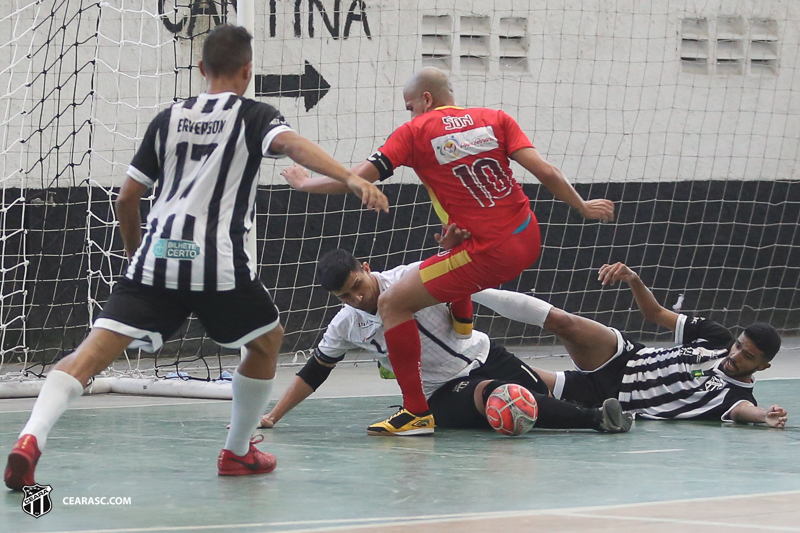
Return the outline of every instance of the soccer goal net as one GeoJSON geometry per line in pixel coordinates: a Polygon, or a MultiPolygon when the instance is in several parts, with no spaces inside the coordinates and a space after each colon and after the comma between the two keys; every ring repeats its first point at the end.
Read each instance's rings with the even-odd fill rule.
{"type": "MultiPolygon", "coordinates": [[[[602,263],[624,261],[638,271],[664,306],[711,317],[731,328],[765,320],[787,335],[800,328],[800,165],[797,158],[800,139],[800,4],[790,0],[691,3],[683,0],[621,1],[531,1],[272,0],[254,3],[255,96],[280,108],[291,125],[347,165],[358,163],[380,146],[393,129],[409,119],[402,96],[402,85],[420,67],[431,64],[449,72],[460,105],[501,108],[517,119],[542,154],[561,168],[584,197],[615,200],[618,220],[610,224],[587,223],[551,197],[533,177],[515,168],[542,226],[544,249],[538,263],[506,288],[535,294],[565,309],[593,317],[648,340],[663,335],[640,318],[628,290],[600,287],[596,273],[602,263]]],[[[113,204],[128,165],[150,121],[164,106],[202,91],[205,87],[196,65],[206,32],[221,22],[238,20],[233,0],[0,0],[0,188],[2,195],[0,250],[0,393],[7,384],[34,383],[81,342],[126,264],[113,204]]],[[[257,255],[261,278],[275,297],[286,331],[283,364],[301,363],[339,307],[314,281],[315,262],[327,251],[341,246],[379,270],[422,259],[437,251],[432,234],[440,229],[426,192],[412,172],[401,171],[383,187],[392,205],[388,216],[364,211],[355,197],[314,196],[290,190],[278,175],[283,164],[263,163],[257,200],[257,255]]],[[[130,350],[105,375],[219,380],[234,368],[237,354],[218,348],[192,319],[155,357],[130,350]]],[[[509,322],[479,308],[476,326],[504,344],[554,344],[554,339],[533,327],[509,322]]]]}

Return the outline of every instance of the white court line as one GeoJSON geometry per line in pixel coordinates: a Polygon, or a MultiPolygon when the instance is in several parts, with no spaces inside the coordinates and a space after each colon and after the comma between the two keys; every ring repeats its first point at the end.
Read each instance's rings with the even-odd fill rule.
{"type": "Polygon", "coordinates": [[[653,449],[651,450],[627,451],[623,451],[618,453],[625,454],[640,454],[659,453],[676,452],[681,451],[685,451],[685,449],[653,449]]]}
{"type": "Polygon", "coordinates": [[[368,398],[383,397],[402,396],[399,390],[395,393],[375,393],[369,394],[347,395],[323,395],[310,397],[303,401],[313,400],[330,399],[360,398],[368,398]]]}
{"type": "Polygon", "coordinates": [[[590,518],[610,520],[622,520],[653,523],[663,523],[679,525],[696,525],[708,527],[716,527],[739,528],[746,529],[749,531],[775,531],[800,532],[800,527],[776,526],[753,524],[741,524],[725,522],[665,518],[647,517],[638,517],[584,513],[568,513],[563,513],[564,516],[590,518]]]}
{"type": "MultiPolygon", "coordinates": [[[[742,528],[751,531],[767,531],[800,532],[800,528],[780,526],[765,526],[750,524],[737,524],[733,523],[675,519],[636,517],[620,517],[613,515],[601,515],[565,512],[543,512],[526,515],[520,517],[537,516],[557,516],[565,518],[590,518],[604,520],[614,520],[618,519],[649,523],[666,523],[678,526],[697,525],[707,527],[721,527],[742,528]]],[[[403,522],[385,522],[380,524],[381,527],[442,524],[480,519],[495,519],[512,518],[507,515],[490,517],[475,517],[467,516],[460,518],[447,518],[428,520],[410,520],[403,522]]],[[[294,529],[274,531],[268,533],[331,533],[341,531],[350,531],[375,528],[374,524],[367,525],[357,525],[337,526],[328,528],[294,529]]]]}
{"type": "MultiPolygon", "coordinates": [[[[429,524],[467,520],[498,519],[547,515],[578,516],[582,513],[593,513],[610,510],[627,509],[666,504],[708,502],[758,497],[800,495],[800,490],[793,491],[770,492],[724,496],[719,496],[610,505],[518,511],[470,513],[419,516],[415,518],[401,517],[391,517],[271,522],[236,524],[228,524],[109,529],[74,530],[55,531],[49,533],[140,533],[227,530],[290,526],[317,525],[332,524],[328,527],[308,529],[290,529],[270,532],[274,533],[309,533],[333,531],[343,531],[366,528],[378,523],[382,526],[429,524]],[[333,524],[349,524],[339,526],[333,524]]],[[[792,528],[774,529],[780,526],[752,526],[748,527],[773,528],[770,530],[800,532],[800,528],[792,528]]],[[[714,524],[710,522],[673,520],[677,523],[714,524]]],[[[669,521],[674,519],[643,518],[641,520],[669,521]]],[[[619,517],[602,515],[602,517],[613,519],[619,517]]],[[[737,524],[724,524],[732,526],[737,524]]]]}
{"type": "MultiPolygon", "coordinates": [[[[139,404],[125,405],[101,406],[70,407],[68,411],[87,410],[114,409],[128,408],[149,407],[175,406],[190,405],[213,403],[230,403],[230,400],[198,399],[192,401],[165,403],[139,404]]],[[[7,413],[31,413],[31,408],[21,410],[0,411],[0,415],[7,413]]]]}
{"type": "MultiPolygon", "coordinates": [[[[142,407],[157,407],[183,405],[189,405],[213,403],[230,403],[230,400],[202,399],[195,399],[191,401],[166,403],[139,404],[106,406],[70,407],[68,411],[82,410],[105,409],[122,409],[142,407]]],[[[397,394],[374,394],[356,395],[334,396],[315,396],[307,399],[304,401],[328,399],[359,398],[388,397],[401,395],[397,394]]],[[[7,413],[30,413],[31,408],[20,410],[0,410],[0,415],[7,413]]],[[[98,398],[104,395],[89,395],[88,398],[98,398]]],[[[128,395],[114,394],[117,398],[128,395]]],[[[32,396],[30,400],[36,400],[32,396]]],[[[19,400],[23,398],[15,398],[15,400],[19,400]]],[[[162,397],[166,399],[171,397],[162,397]]]]}

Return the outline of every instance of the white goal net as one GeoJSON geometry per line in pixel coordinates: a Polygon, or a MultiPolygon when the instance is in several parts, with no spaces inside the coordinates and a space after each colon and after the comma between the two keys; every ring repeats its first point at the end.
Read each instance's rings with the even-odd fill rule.
{"type": "MultiPolygon", "coordinates": [[[[664,305],[711,317],[731,328],[758,320],[770,322],[784,334],[796,333],[800,324],[800,162],[800,6],[796,1],[582,0],[407,1],[395,0],[265,0],[254,5],[256,97],[279,107],[291,125],[347,165],[363,161],[408,117],[400,90],[410,74],[426,64],[449,71],[459,104],[502,108],[518,120],[540,151],[563,170],[585,197],[606,197],[615,201],[619,219],[611,224],[586,223],[540,188],[534,177],[518,172],[542,226],[544,249],[538,263],[507,288],[536,294],[565,309],[591,316],[649,340],[660,334],[642,322],[627,291],[599,287],[595,272],[605,262],[624,261],[637,270],[664,305]]],[[[219,22],[236,22],[236,4],[230,0],[0,0],[0,188],[2,195],[0,250],[0,382],[35,381],[80,343],[126,263],[112,206],[128,165],[150,120],[165,106],[205,89],[196,66],[205,33],[219,22]]],[[[339,305],[314,283],[315,262],[327,251],[341,246],[380,271],[434,254],[437,222],[425,191],[412,172],[400,172],[383,188],[392,203],[389,216],[365,212],[354,197],[311,196],[288,189],[272,162],[261,169],[257,224],[259,272],[282,312],[288,365],[312,348],[339,305]]],[[[163,378],[174,375],[214,381],[235,365],[235,354],[211,343],[198,322],[193,320],[153,358],[131,350],[108,373],[163,378]]],[[[553,337],[478,309],[477,327],[505,344],[553,344],[553,337]]]]}

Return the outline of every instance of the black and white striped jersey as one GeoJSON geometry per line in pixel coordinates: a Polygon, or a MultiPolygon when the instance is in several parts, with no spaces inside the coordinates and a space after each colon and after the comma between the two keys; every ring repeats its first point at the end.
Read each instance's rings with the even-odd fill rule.
{"type": "Polygon", "coordinates": [[[162,288],[201,291],[224,291],[243,286],[256,278],[255,260],[249,252],[248,243],[254,223],[254,207],[261,157],[282,158],[268,149],[277,134],[291,130],[278,110],[269,105],[240,97],[232,93],[202,94],[174,105],[158,114],[150,124],[128,170],[128,176],[149,187],[157,183],[157,198],[148,214],[145,235],[125,274],[129,280],[162,288]]]}
{"type": "MultiPolygon", "coordinates": [[[[471,370],[485,363],[489,352],[490,340],[484,333],[474,330],[469,338],[460,338],[453,330],[449,312],[445,304],[438,304],[419,311],[415,315],[421,341],[421,372],[424,392],[427,397],[448,381],[468,375],[471,370]]],[[[386,367],[391,368],[386,349],[383,325],[379,316],[373,315],[345,304],[330,322],[316,350],[316,354],[322,362],[336,363],[342,360],[348,351],[361,349],[371,353],[386,367]]],[[[377,278],[381,292],[400,278],[406,271],[420,263],[406,265],[383,272],[371,272],[377,278]]]]}
{"type": "Polygon", "coordinates": [[[646,418],[661,419],[730,420],[730,411],[743,400],[757,405],[753,393],[754,380],[748,383],[727,376],[720,367],[735,340],[730,332],[718,323],[699,317],[689,318],[685,315],[679,315],[674,339],[679,346],[667,348],[645,348],[638,345],[638,349],[629,359],[625,368],[619,395],[619,399],[624,409],[632,411],[646,418]]]}

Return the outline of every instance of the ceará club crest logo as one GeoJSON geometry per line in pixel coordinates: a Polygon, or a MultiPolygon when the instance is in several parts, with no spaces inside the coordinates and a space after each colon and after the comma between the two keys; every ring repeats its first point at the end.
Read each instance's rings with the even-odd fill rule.
{"type": "Polygon", "coordinates": [[[53,487],[49,485],[41,485],[37,483],[31,486],[23,486],[24,497],[22,501],[22,510],[37,519],[51,511],[53,506],[50,496],[53,487]]]}

